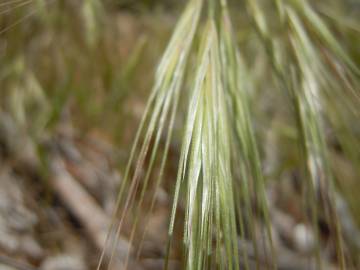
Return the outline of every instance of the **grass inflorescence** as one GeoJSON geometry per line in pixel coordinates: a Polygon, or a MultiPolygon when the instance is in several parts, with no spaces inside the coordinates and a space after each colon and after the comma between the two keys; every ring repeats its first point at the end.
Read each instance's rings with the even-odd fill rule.
{"type": "MultiPolygon", "coordinates": [[[[168,242],[164,244],[163,267],[170,270],[172,259],[181,261],[182,269],[281,269],[282,258],[281,238],[274,223],[275,202],[269,191],[271,184],[280,183],[284,174],[297,174],[296,185],[302,198],[298,220],[314,232],[314,247],[307,255],[313,269],[324,269],[324,248],[334,252],[327,256],[343,270],[355,265],[360,246],[348,232],[348,222],[342,218],[340,194],[344,194],[355,213],[359,214],[358,185],[357,180],[360,174],[360,146],[358,124],[360,95],[359,53],[355,44],[342,45],[337,36],[355,36],[358,44],[359,23],[355,20],[347,20],[319,4],[303,0],[246,0],[234,7],[234,13],[242,9],[241,18],[231,17],[232,11],[226,0],[188,0],[156,69],[153,83],[124,173],[104,250],[97,269],[111,269],[119,255],[123,267],[130,269],[140,256],[147,230],[146,225],[156,207],[158,193],[164,183],[171,186],[167,191],[173,195],[168,211],[169,217],[168,242]],[[267,142],[263,130],[267,122],[271,127],[280,126],[278,130],[265,130],[281,142],[273,147],[283,154],[270,156],[283,164],[274,169],[270,177],[265,171],[267,142]],[[124,234],[130,244],[123,254],[118,254],[117,245],[124,234]],[[177,171],[169,173],[166,167],[174,155],[177,159],[177,171]],[[170,154],[174,141],[178,151],[170,154]],[[327,228],[329,235],[324,235],[322,226],[327,228]],[[268,107],[274,112],[267,115],[268,107]],[[351,180],[343,181],[350,174],[351,180]],[[234,19],[242,24],[233,24],[234,19]],[[350,164],[350,168],[339,164],[350,164]]],[[[129,58],[123,59],[117,47],[121,41],[113,37],[103,4],[97,0],[86,0],[77,2],[50,0],[7,0],[0,4],[0,49],[6,48],[7,55],[1,54],[0,81],[3,89],[2,110],[10,111],[17,123],[25,129],[29,126],[32,137],[38,139],[59,122],[65,107],[74,104],[84,120],[100,122],[107,117],[117,122],[108,124],[115,137],[123,138],[124,126],[128,124],[125,108],[132,88],[140,87],[129,81],[149,81],[147,73],[135,78],[150,37],[140,36],[129,58]],[[31,34],[38,38],[43,50],[49,51],[52,62],[30,46],[21,51],[24,41],[32,41],[31,34]],[[30,35],[24,20],[32,26],[30,35]],[[89,66],[88,59],[99,64],[89,66]]]]}
{"type": "MultiPolygon", "coordinates": [[[[135,164],[134,177],[129,177],[130,166],[126,174],[123,190],[129,185],[130,195],[118,198],[125,201],[124,211],[136,204],[133,197],[138,185],[139,173],[150,148],[150,162],[147,168],[138,205],[142,203],[158,149],[161,133],[169,113],[170,104],[174,102],[166,137],[165,150],[162,154],[160,174],[156,179],[156,185],[160,184],[168,151],[168,146],[175,119],[175,115],[181,89],[189,91],[187,115],[184,124],[181,150],[169,227],[169,240],[164,268],[167,269],[173,247],[174,229],[180,205],[184,208],[183,269],[209,269],[213,267],[224,269],[249,269],[253,259],[238,246],[238,241],[250,239],[254,246],[255,265],[262,268],[264,263],[270,269],[277,269],[277,248],[274,242],[271,212],[269,208],[262,162],[258,139],[250,109],[253,104],[252,90],[255,84],[237,44],[226,1],[207,1],[208,10],[203,9],[202,1],[191,0],[177,25],[156,74],[155,84],[135,144],[136,150],[145,125],[148,125],[135,164]],[[182,83],[187,66],[184,59],[189,57],[191,51],[195,52],[195,75],[186,77],[193,81],[187,85],[182,83]],[[201,41],[196,50],[192,44],[195,34],[199,33],[201,41]],[[197,25],[201,14],[205,17],[203,24],[197,25]]],[[[259,43],[265,48],[270,66],[268,71],[287,99],[292,112],[300,148],[299,155],[303,169],[301,188],[307,217],[316,235],[315,265],[322,268],[321,239],[318,223],[320,219],[325,221],[331,232],[337,255],[337,260],[342,269],[346,269],[346,261],[341,223],[338,217],[334,178],[325,131],[327,124],[340,124],[331,121],[346,111],[339,107],[339,111],[327,111],[328,105],[338,95],[345,104],[349,104],[348,110],[356,115],[358,111],[353,98],[357,99],[358,68],[337,41],[325,23],[306,1],[274,1],[276,22],[270,23],[261,4],[256,0],[247,0],[248,13],[259,36],[259,43]]],[[[135,150],[131,154],[129,166],[134,162],[135,150]]],[[[125,215],[121,212],[120,227],[125,215]]],[[[345,134],[351,139],[351,131],[345,134]]]]}

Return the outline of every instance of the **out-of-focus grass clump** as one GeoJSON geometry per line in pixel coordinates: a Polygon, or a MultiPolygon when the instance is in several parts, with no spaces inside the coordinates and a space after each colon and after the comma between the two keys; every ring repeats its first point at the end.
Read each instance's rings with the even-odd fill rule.
{"type": "Polygon", "coordinates": [[[144,9],[139,9],[135,17],[125,5],[123,9],[113,9],[117,4],[122,8],[121,1],[102,1],[94,0],[74,1],[40,0],[10,1],[0,2],[0,61],[1,109],[12,113],[17,122],[38,139],[46,131],[51,131],[67,111],[75,124],[81,126],[83,131],[96,130],[117,143],[127,145],[130,141],[136,127],[135,123],[141,113],[146,93],[152,82],[152,76],[156,60],[166,40],[167,33],[173,23],[169,16],[158,16],[152,19],[144,9]]]}

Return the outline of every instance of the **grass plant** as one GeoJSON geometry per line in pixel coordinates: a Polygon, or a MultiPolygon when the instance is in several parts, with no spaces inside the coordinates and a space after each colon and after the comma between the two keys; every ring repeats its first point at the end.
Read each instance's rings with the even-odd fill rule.
{"type": "MultiPolygon", "coordinates": [[[[122,259],[125,269],[131,267],[131,261],[139,257],[147,229],[140,225],[148,221],[156,205],[157,192],[167,179],[173,187],[173,200],[169,212],[168,240],[164,257],[164,269],[169,269],[172,258],[181,259],[182,269],[251,269],[254,262],[257,269],[278,269],[279,241],[272,222],[272,203],[268,193],[269,182],[264,171],[266,141],[260,125],[265,122],[286,122],[283,130],[268,131],[275,137],[282,132],[292,139],[292,146],[285,150],[284,156],[294,158],[279,169],[273,176],[280,179],[280,174],[289,171],[299,173],[303,215],[315,234],[316,246],[312,255],[317,269],[324,269],[322,251],[327,244],[333,245],[336,252],[334,262],[342,269],[348,269],[357,263],[355,258],[360,248],[351,242],[344,232],[344,220],[340,219],[338,196],[342,192],[348,199],[354,213],[360,213],[359,199],[355,198],[359,187],[357,180],[360,175],[359,86],[359,53],[347,38],[353,38],[358,45],[359,21],[341,16],[322,5],[304,0],[246,0],[233,7],[225,0],[188,0],[156,69],[153,83],[124,173],[104,250],[97,269],[111,269],[118,254],[116,248],[120,235],[126,234],[132,247],[122,259]],[[176,176],[166,172],[170,158],[170,148],[174,140],[179,146],[176,176]],[[261,97],[271,97],[286,104],[269,104],[275,112],[272,116],[261,114],[261,97]],[[353,180],[345,181],[346,175],[338,160],[350,165],[353,180]],[[325,244],[319,223],[325,223],[331,236],[325,244]],[[242,21],[248,24],[233,24],[236,13],[241,8],[242,21]],[[251,243],[254,252],[252,256],[242,247],[241,242],[251,243]],[[181,233],[181,244],[174,242],[181,233]],[[182,130],[179,137],[174,130],[182,130]],[[181,258],[174,256],[180,250],[181,258]],[[184,106],[185,115],[179,114],[184,106]]],[[[126,123],[125,105],[129,98],[138,70],[149,43],[149,37],[141,36],[129,57],[125,59],[116,53],[118,38],[111,44],[110,22],[105,19],[106,9],[99,0],[80,0],[76,9],[67,1],[47,0],[5,0],[0,5],[0,43],[0,80],[3,98],[0,102],[2,109],[10,111],[19,124],[26,129],[32,120],[30,133],[37,138],[55,126],[66,104],[73,102],[80,108],[82,119],[98,121],[114,113],[121,120],[110,132],[116,133],[114,137],[123,138],[120,123],[126,123]],[[32,34],[42,41],[42,49],[50,52],[52,64],[37,51],[29,46],[22,50],[24,41],[32,41],[32,34]],[[1,53],[5,41],[13,46],[6,49],[6,54],[1,53]],[[28,32],[25,20],[32,26],[33,34],[28,32]],[[89,64],[89,58],[100,64],[96,67],[89,64]]]]}

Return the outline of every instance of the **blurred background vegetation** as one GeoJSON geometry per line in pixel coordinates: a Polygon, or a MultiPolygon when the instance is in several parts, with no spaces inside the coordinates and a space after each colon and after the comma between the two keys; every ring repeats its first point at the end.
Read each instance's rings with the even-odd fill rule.
{"type": "MultiPolygon", "coordinates": [[[[162,0],[0,0],[0,156],[1,165],[0,187],[5,193],[1,207],[1,235],[6,235],[0,245],[0,269],[32,269],[31,265],[45,269],[96,269],[99,251],[103,246],[89,236],[97,230],[88,225],[92,221],[72,204],[65,191],[53,183],[53,156],[60,155],[66,169],[86,190],[107,216],[111,215],[122,173],[125,169],[132,143],[154,80],[154,72],[179,16],[187,1],[162,0]],[[20,217],[26,212],[29,218],[19,222],[25,222],[24,228],[8,223],[10,204],[19,205],[20,217]],[[73,255],[80,260],[73,260],[73,255]]],[[[298,136],[286,98],[280,94],[269,70],[270,63],[243,2],[233,0],[230,4],[236,39],[254,82],[251,94],[251,109],[265,176],[273,193],[280,193],[274,206],[282,211],[292,218],[296,225],[302,223],[298,208],[302,201],[294,196],[299,173],[298,136]]],[[[356,244],[360,246],[360,239],[356,228],[360,226],[360,151],[360,123],[358,118],[346,114],[330,120],[339,123],[337,132],[329,128],[325,131],[337,187],[346,206],[346,219],[351,216],[350,225],[356,244]],[[348,145],[346,150],[340,141],[348,145]],[[348,128],[353,135],[347,135],[348,128]]],[[[164,257],[168,220],[182,135],[182,125],[186,106],[181,106],[175,127],[174,139],[170,148],[169,163],[162,195],[157,198],[159,204],[150,223],[148,247],[143,261],[142,269],[160,269],[158,259],[164,257]]],[[[356,65],[360,67],[360,2],[356,0],[324,0],[311,3],[323,18],[356,65]]],[[[354,270],[359,268],[359,246],[354,249],[354,270]]],[[[276,16],[274,7],[268,4],[267,17],[276,16]]],[[[338,106],[328,102],[329,109],[338,106]]],[[[301,245],[301,240],[295,240],[294,245],[301,245]]]]}

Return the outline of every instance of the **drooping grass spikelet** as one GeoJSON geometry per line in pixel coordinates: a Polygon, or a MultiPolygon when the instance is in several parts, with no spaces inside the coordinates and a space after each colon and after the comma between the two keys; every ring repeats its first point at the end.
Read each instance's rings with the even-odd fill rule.
{"type": "MultiPolygon", "coordinates": [[[[110,227],[106,242],[111,254],[108,269],[111,265],[115,254],[115,250],[124,220],[130,208],[139,209],[143,202],[144,192],[141,192],[141,197],[136,208],[134,198],[139,186],[139,175],[149,150],[149,146],[152,139],[154,139],[154,144],[150,154],[150,164],[147,169],[143,183],[143,190],[145,190],[151,174],[152,168],[158,152],[159,142],[163,133],[165,124],[169,121],[170,125],[169,129],[166,135],[166,143],[159,175],[156,186],[160,184],[169,146],[169,141],[171,137],[175,114],[184,75],[187,60],[197,26],[201,10],[202,0],[191,0],[186,8],[175,29],[173,35],[158,67],[155,78],[155,83],[148,102],[136,136],[124,177],[119,193],[115,211],[110,227]],[[135,161],[135,170],[131,175],[131,166],[135,161]],[[114,240],[110,242],[110,236],[113,237],[112,234],[116,234],[114,240]],[[117,213],[122,213],[117,223],[117,213]],[[142,144],[140,141],[142,136],[144,136],[142,144]]],[[[104,257],[106,250],[104,250],[101,256],[98,269],[102,266],[104,257]]],[[[136,219],[133,230],[136,230],[136,219]]],[[[130,249],[126,258],[130,256],[130,249]]]]}
{"type": "MultiPolygon", "coordinates": [[[[326,100],[341,97],[337,102],[352,103],[348,98],[351,95],[357,96],[356,90],[350,85],[350,81],[344,78],[347,76],[356,81],[358,69],[338,43],[319,16],[312,9],[306,1],[277,1],[278,12],[282,31],[287,36],[279,41],[279,36],[277,36],[265,26],[266,19],[257,0],[249,2],[249,9],[272,64],[274,73],[281,83],[284,89],[293,100],[294,115],[297,120],[298,133],[303,152],[304,163],[306,164],[306,177],[310,180],[303,182],[307,204],[314,229],[317,233],[318,244],[317,253],[317,264],[321,269],[320,250],[320,239],[318,225],[318,219],[325,219],[335,237],[334,241],[340,266],[345,270],[345,263],[342,236],[339,220],[336,211],[336,203],[331,165],[329,161],[328,148],[324,131],[325,127],[324,120],[326,115],[332,116],[342,111],[328,111],[325,105],[326,100]],[[332,67],[341,67],[341,71],[327,67],[330,61],[332,67]],[[338,78],[342,76],[342,80],[334,79],[334,74],[338,78]],[[339,89],[348,91],[340,94],[339,89]],[[340,72],[344,72],[348,75],[344,76],[340,72]],[[281,42],[281,47],[277,46],[281,42]],[[319,214],[324,211],[323,215],[319,214]]],[[[350,110],[354,108],[345,106],[346,110],[350,110]]]]}
{"type": "Polygon", "coordinates": [[[186,211],[184,240],[186,269],[208,269],[213,264],[222,269],[239,269],[234,198],[234,189],[230,163],[231,155],[231,142],[230,137],[231,127],[228,109],[225,98],[225,91],[219,68],[221,67],[219,45],[217,29],[214,20],[209,20],[203,33],[203,41],[200,50],[200,58],[197,72],[192,90],[186,123],[180,160],[173,211],[170,227],[169,235],[172,236],[174,219],[180,191],[180,186],[184,185],[186,189],[186,211]]]}
{"type": "MultiPolygon", "coordinates": [[[[241,179],[240,178],[239,193],[242,195],[245,205],[243,212],[238,215],[242,215],[246,218],[254,246],[256,256],[259,263],[257,242],[259,237],[254,229],[254,224],[257,217],[253,214],[252,201],[254,198],[260,210],[264,222],[263,227],[263,233],[267,242],[263,248],[269,247],[272,254],[272,259],[268,263],[275,268],[276,262],[272,240],[271,225],[269,218],[269,210],[267,205],[264,178],[262,173],[261,164],[255,134],[250,115],[250,105],[249,92],[252,84],[251,79],[242,60],[235,41],[226,2],[222,1],[221,25],[220,32],[221,36],[220,41],[223,79],[227,90],[229,105],[233,111],[233,121],[235,137],[238,143],[238,148],[234,151],[236,167],[239,163],[241,179]]],[[[237,201],[238,205],[242,201],[237,201]]],[[[265,253],[270,251],[265,249],[265,253]]],[[[267,259],[271,258],[267,255],[267,259]]]]}

